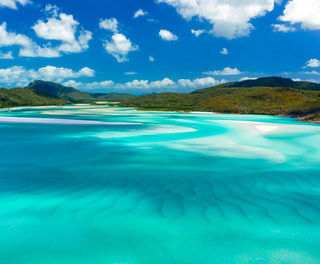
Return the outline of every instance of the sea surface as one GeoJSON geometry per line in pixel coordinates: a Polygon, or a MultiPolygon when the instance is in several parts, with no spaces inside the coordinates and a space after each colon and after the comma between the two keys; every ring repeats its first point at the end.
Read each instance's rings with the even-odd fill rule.
{"type": "Polygon", "coordinates": [[[130,108],[80,105],[72,105],[63,107],[21,108],[0,111],[0,264],[244,264],[320,264],[320,126],[298,122],[294,119],[268,116],[136,111],[130,108]]]}

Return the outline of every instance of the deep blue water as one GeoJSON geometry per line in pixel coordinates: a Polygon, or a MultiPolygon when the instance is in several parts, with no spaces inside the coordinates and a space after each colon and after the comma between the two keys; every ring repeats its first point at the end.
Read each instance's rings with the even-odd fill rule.
{"type": "Polygon", "coordinates": [[[297,122],[293,119],[267,116],[241,115],[221,115],[204,113],[144,112],[128,108],[81,106],[70,106],[59,108],[34,108],[0,112],[0,117],[23,118],[11,123],[0,120],[0,264],[9,264],[223,264],[259,263],[264,264],[320,264],[320,126],[297,122]],[[84,120],[83,124],[51,124],[49,119],[71,120],[84,120]],[[84,121],[117,122],[131,123],[126,125],[88,124],[84,121]],[[44,118],[42,123],[34,123],[31,118],[44,118]]]}

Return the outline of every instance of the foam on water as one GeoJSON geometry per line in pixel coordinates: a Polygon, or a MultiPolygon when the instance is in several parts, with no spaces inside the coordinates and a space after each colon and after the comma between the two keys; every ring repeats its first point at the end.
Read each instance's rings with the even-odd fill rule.
{"type": "Polygon", "coordinates": [[[85,264],[89,263],[100,264],[150,264],[184,263],[201,264],[241,263],[278,264],[320,264],[320,144],[320,126],[299,123],[292,119],[267,116],[220,115],[204,113],[183,114],[171,112],[141,112],[128,108],[81,105],[64,107],[15,109],[11,112],[1,111],[0,118],[9,118],[23,121],[14,123],[0,122],[0,264],[85,264]],[[102,126],[95,123],[140,123],[142,125],[102,126]],[[48,120],[48,122],[22,122],[26,119],[48,120]],[[80,127],[77,122],[86,122],[80,127]]]}

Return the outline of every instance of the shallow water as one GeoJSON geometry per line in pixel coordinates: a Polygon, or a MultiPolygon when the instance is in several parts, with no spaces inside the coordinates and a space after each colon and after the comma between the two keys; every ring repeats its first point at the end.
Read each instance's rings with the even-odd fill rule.
{"type": "Polygon", "coordinates": [[[296,122],[292,119],[267,116],[221,115],[203,113],[183,114],[172,112],[141,112],[129,108],[81,106],[19,109],[10,112],[0,111],[0,228],[0,264],[9,264],[172,264],[239,264],[243,263],[276,264],[320,264],[320,126],[296,122]]]}

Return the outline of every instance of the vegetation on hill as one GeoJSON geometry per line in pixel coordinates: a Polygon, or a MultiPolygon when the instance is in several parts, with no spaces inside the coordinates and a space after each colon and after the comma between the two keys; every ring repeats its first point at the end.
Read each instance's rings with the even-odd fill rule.
{"type": "Polygon", "coordinates": [[[26,88],[31,90],[40,95],[63,99],[73,103],[77,102],[79,103],[83,102],[106,101],[118,102],[122,101],[126,99],[134,98],[135,96],[127,94],[120,94],[112,93],[108,94],[94,93],[89,93],[81,91],[71,87],[67,87],[56,83],[38,80],[29,84],[26,88]]]}
{"type": "Polygon", "coordinates": [[[10,89],[0,88],[0,109],[1,107],[30,106],[55,105],[62,105],[70,103],[92,103],[98,101],[120,102],[127,99],[134,98],[135,96],[127,94],[120,94],[112,93],[108,94],[94,93],[89,93],[83,92],[71,87],[66,87],[62,85],[55,83],[51,82],[47,82],[38,80],[31,83],[25,88],[14,88],[10,89]]]}
{"type": "Polygon", "coordinates": [[[263,78],[249,81],[228,83],[205,89],[198,90],[188,94],[174,93],[167,93],[152,95],[146,95],[123,101],[120,105],[125,106],[137,107],[140,109],[165,110],[186,111],[203,111],[225,113],[248,114],[258,114],[281,115],[301,118],[306,121],[320,121],[320,85],[307,82],[295,82],[289,79],[274,77],[270,78],[263,78]],[[287,86],[276,85],[278,83],[287,86]],[[252,86],[258,84],[260,86],[252,86]]]}
{"type": "Polygon", "coordinates": [[[8,89],[0,88],[0,107],[28,106],[51,105],[61,105],[71,103],[92,103],[96,101],[100,101],[121,102],[121,106],[127,106],[136,107],[140,109],[159,110],[192,111],[203,111],[225,113],[250,114],[259,114],[282,115],[300,118],[301,120],[313,122],[320,122],[320,84],[305,82],[297,82],[290,79],[275,77],[228,83],[209,88],[197,90],[191,93],[166,93],[151,95],[143,95],[138,97],[127,94],[109,94],[89,93],[83,92],[71,87],[67,87],[52,82],[38,81],[31,82],[26,88],[16,88],[8,89]]]}
{"type": "Polygon", "coordinates": [[[0,88],[0,107],[4,107],[4,108],[8,107],[23,106],[31,106],[54,105],[62,105],[67,103],[67,101],[62,99],[42,96],[39,95],[30,90],[22,88],[14,88],[10,89],[0,88]]]}
{"type": "Polygon", "coordinates": [[[281,87],[292,88],[300,90],[316,90],[320,91],[320,84],[316,83],[300,81],[294,81],[291,79],[279,77],[267,77],[263,78],[255,79],[251,80],[247,80],[240,82],[233,82],[220,85],[220,87],[228,88],[237,87],[246,87],[244,88],[253,87],[281,87]]]}
{"type": "Polygon", "coordinates": [[[39,95],[49,97],[64,99],[64,100],[72,102],[80,102],[93,100],[90,94],[85,92],[83,92],[71,87],[67,87],[56,83],[38,80],[29,84],[26,88],[27,89],[32,91],[39,95]]]}

